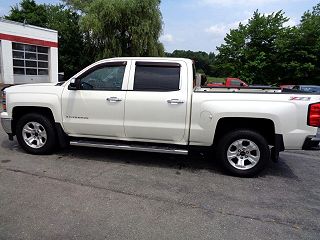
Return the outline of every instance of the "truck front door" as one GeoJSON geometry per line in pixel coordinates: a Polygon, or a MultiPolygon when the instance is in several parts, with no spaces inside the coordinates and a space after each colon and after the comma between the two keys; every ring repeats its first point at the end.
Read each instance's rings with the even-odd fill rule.
{"type": "Polygon", "coordinates": [[[124,121],[124,111],[126,90],[129,73],[129,68],[127,62],[107,62],[105,63],[101,63],[90,68],[79,76],[77,78],[79,81],[80,89],[76,90],[69,90],[68,87],[65,88],[62,97],[62,113],[64,130],[69,134],[73,136],[88,136],[97,137],[102,136],[108,138],[121,138],[125,136],[123,123],[124,121]]]}

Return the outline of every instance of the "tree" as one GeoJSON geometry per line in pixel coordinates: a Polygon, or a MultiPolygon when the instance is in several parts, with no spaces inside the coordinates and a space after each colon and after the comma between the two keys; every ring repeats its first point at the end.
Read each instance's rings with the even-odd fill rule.
{"type": "Polygon", "coordinates": [[[47,20],[47,16],[46,7],[43,3],[38,5],[34,0],[22,0],[19,5],[12,6],[10,11],[10,15],[9,16],[5,16],[5,18],[14,21],[21,22],[25,22],[28,24],[35,25],[41,27],[46,27],[47,20]]]}
{"type": "Polygon", "coordinates": [[[284,35],[288,28],[283,25],[290,19],[285,17],[283,12],[281,11],[266,16],[257,11],[256,10],[246,26],[240,23],[238,29],[233,29],[225,38],[225,44],[223,44],[217,48],[219,52],[217,59],[217,64],[221,72],[222,72],[230,76],[238,77],[251,83],[269,84],[277,82],[279,77],[280,66],[278,64],[277,40],[284,35]]]}
{"type": "Polygon", "coordinates": [[[277,41],[278,56],[277,60],[281,70],[279,73],[280,78],[280,82],[284,83],[299,84],[310,84],[315,83],[319,84],[320,77],[320,58],[319,54],[320,50],[320,4],[319,4],[312,9],[314,10],[305,12],[299,25],[288,29],[285,32],[277,41]]]}
{"type": "Polygon", "coordinates": [[[77,10],[81,11],[81,20],[80,22],[82,29],[86,34],[86,39],[91,47],[90,52],[97,59],[122,56],[162,56],[164,53],[164,46],[158,41],[162,30],[162,18],[159,5],[160,5],[160,0],[108,0],[110,1],[94,0],[87,1],[79,0],[69,0],[65,2],[71,7],[77,10]]]}
{"type": "Polygon", "coordinates": [[[312,11],[306,11],[302,17],[300,25],[298,26],[299,34],[299,38],[297,38],[301,53],[300,55],[303,61],[302,62],[304,65],[304,77],[305,81],[311,82],[319,84],[320,80],[320,20],[320,3],[318,3],[313,9],[312,11]]]}
{"type": "Polygon", "coordinates": [[[84,41],[83,35],[79,25],[79,14],[72,10],[67,8],[63,5],[48,5],[46,9],[48,14],[48,21],[46,27],[57,30],[59,34],[59,71],[64,73],[66,79],[70,77],[94,61],[94,58],[88,53],[88,49],[84,41]]]}
{"type": "Polygon", "coordinates": [[[197,72],[202,73],[204,73],[208,75],[214,75],[214,67],[215,55],[213,52],[208,54],[208,53],[200,51],[196,52],[188,50],[189,51],[181,50],[176,50],[171,53],[167,53],[165,54],[169,57],[186,58],[187,58],[191,59],[195,61],[195,65],[197,72]]]}
{"type": "Polygon", "coordinates": [[[282,37],[278,39],[277,43],[278,55],[277,53],[278,58],[277,59],[280,70],[278,73],[280,83],[286,83],[295,84],[310,83],[310,74],[315,71],[316,57],[310,50],[315,46],[310,46],[306,45],[304,37],[299,26],[298,27],[294,27],[286,32],[282,37]]]}

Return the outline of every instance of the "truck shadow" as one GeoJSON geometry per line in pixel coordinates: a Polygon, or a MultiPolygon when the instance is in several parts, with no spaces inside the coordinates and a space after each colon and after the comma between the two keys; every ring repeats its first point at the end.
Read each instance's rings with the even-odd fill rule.
{"type": "Polygon", "coordinates": [[[127,151],[104,149],[93,148],[73,147],[73,146],[61,151],[57,154],[63,157],[70,157],[94,161],[113,162],[126,164],[137,165],[141,165],[149,167],[172,168],[178,171],[182,170],[187,171],[193,172],[205,169],[206,170],[213,171],[217,173],[223,173],[223,170],[220,166],[216,161],[211,161],[209,158],[202,154],[198,154],[191,156],[179,155],[156,153],[143,152],[135,151],[127,151]]]}
{"type": "MultiPolygon", "coordinates": [[[[70,157],[88,160],[89,161],[97,161],[118,163],[134,165],[140,165],[150,167],[170,168],[175,169],[177,174],[181,174],[181,171],[196,172],[203,170],[209,171],[215,174],[224,175],[229,175],[223,168],[218,160],[211,156],[201,153],[190,156],[166,154],[131,151],[126,151],[105,149],[76,147],[71,146],[67,149],[63,150],[58,153],[61,157],[70,157]]],[[[283,177],[283,178],[298,179],[289,166],[285,162],[285,158],[280,158],[278,163],[271,162],[267,168],[257,176],[255,178],[270,176],[283,177]]]]}
{"type": "MultiPolygon", "coordinates": [[[[104,149],[95,148],[77,147],[72,146],[66,149],[58,151],[56,154],[59,159],[68,158],[76,158],[88,161],[95,161],[126,164],[135,165],[139,165],[147,167],[170,168],[176,170],[176,174],[181,174],[182,171],[193,172],[195,173],[204,170],[220,175],[228,175],[228,174],[217,160],[207,154],[194,154],[191,156],[178,155],[154,153],[131,151],[127,151],[104,149]]],[[[268,168],[254,178],[272,176],[294,179],[298,180],[298,178],[291,169],[285,162],[285,158],[281,157],[278,163],[271,162],[268,168]]],[[[15,140],[13,142],[6,140],[1,142],[1,148],[21,153],[22,154],[27,154],[18,144],[15,140]]],[[[47,156],[43,156],[44,161],[47,156]]]]}
{"type": "Polygon", "coordinates": [[[299,177],[296,175],[294,173],[290,167],[290,166],[286,164],[286,160],[284,157],[280,157],[278,162],[277,163],[271,162],[267,168],[260,174],[258,175],[262,177],[269,176],[279,177],[286,178],[298,181],[300,181],[299,177]]]}

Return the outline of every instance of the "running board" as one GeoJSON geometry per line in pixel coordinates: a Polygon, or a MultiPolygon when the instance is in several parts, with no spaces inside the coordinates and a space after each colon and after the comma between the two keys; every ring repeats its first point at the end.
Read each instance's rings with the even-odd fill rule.
{"type": "Polygon", "coordinates": [[[172,154],[186,155],[188,154],[188,150],[182,148],[178,148],[162,146],[158,146],[150,145],[151,146],[132,144],[132,145],[121,143],[106,143],[98,141],[78,140],[72,140],[69,145],[76,146],[92,147],[97,148],[113,149],[122,150],[129,150],[147,152],[165,153],[172,154]]]}

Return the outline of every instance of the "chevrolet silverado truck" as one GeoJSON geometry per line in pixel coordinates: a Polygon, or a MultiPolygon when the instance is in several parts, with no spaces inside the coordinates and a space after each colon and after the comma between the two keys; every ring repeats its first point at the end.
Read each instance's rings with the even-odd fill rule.
{"type": "Polygon", "coordinates": [[[301,93],[283,93],[281,89],[251,88],[211,88],[201,87],[196,76],[192,60],[177,58],[114,58],[99,61],[89,66],[64,83],[52,84],[28,84],[9,87],[3,90],[1,122],[11,141],[15,135],[18,142],[25,151],[32,154],[47,154],[53,152],[57,147],[78,146],[156,152],[178,154],[187,154],[191,151],[214,151],[213,159],[218,159],[230,173],[239,176],[252,176],[264,169],[270,160],[277,160],[280,152],[286,149],[302,149],[320,143],[320,95],[301,93]]]}

